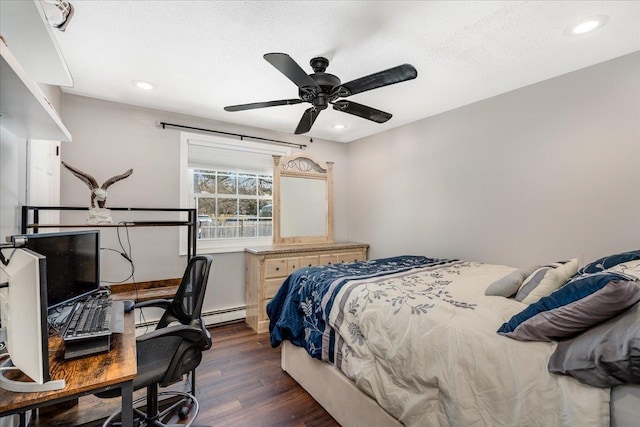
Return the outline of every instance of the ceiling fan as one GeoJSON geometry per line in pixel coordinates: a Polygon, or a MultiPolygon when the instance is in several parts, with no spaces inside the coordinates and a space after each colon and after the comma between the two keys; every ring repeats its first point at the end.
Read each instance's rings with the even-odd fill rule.
{"type": "Polygon", "coordinates": [[[321,111],[327,108],[329,104],[333,104],[333,109],[354,115],[379,123],[384,123],[393,116],[389,113],[347,100],[339,99],[370,90],[416,78],[418,72],[411,64],[404,64],[359,78],[343,84],[337,76],[325,72],[329,62],[325,57],[316,57],[310,60],[310,65],[315,73],[309,75],[288,55],[284,53],[269,53],[264,55],[264,59],[286,76],[299,88],[299,98],[235,105],[224,107],[224,111],[238,111],[284,105],[291,105],[306,102],[313,104],[304,113],[294,133],[303,134],[309,131],[321,111]]]}

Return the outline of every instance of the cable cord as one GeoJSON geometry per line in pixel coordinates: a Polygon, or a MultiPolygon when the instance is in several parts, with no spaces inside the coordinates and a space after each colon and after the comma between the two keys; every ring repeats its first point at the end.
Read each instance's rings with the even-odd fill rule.
{"type": "Polygon", "coordinates": [[[0,263],[1,261],[3,265],[8,266],[8,265],[16,250],[16,248],[12,248],[11,247],[12,251],[8,257],[7,259],[3,253],[2,255],[1,249],[8,249],[6,248],[0,248],[0,263]]]}
{"type": "Polygon", "coordinates": [[[125,282],[128,280],[133,278],[133,282],[135,287],[137,298],[137,285],[135,282],[135,267],[134,263],[132,259],[132,248],[128,230],[127,223],[125,222],[120,222],[124,227],[126,231],[126,237],[128,249],[125,249],[122,239],[120,235],[120,229],[118,228],[116,229],[117,233],[118,243],[120,247],[120,250],[115,249],[111,248],[100,248],[101,250],[105,250],[112,251],[119,254],[129,262],[131,266],[131,272],[129,276],[122,280],[116,281],[111,281],[101,280],[102,283],[113,284],[120,284],[125,282]]]}
{"type": "MultiPolygon", "coordinates": [[[[130,264],[131,262],[132,270],[131,274],[126,280],[131,278],[134,286],[134,302],[139,300],[139,290],[137,282],[135,278],[135,269],[134,264],[132,260],[132,247],[129,232],[128,224],[125,222],[121,222],[124,226],[126,234],[126,238],[128,250],[124,248],[120,234],[120,228],[117,228],[117,236],[119,244],[122,250],[121,255],[129,260],[130,264]]],[[[144,310],[139,310],[140,316],[140,321],[146,324],[146,319],[144,314],[144,310]]]]}
{"type": "MultiPolygon", "coordinates": [[[[125,254],[127,254],[133,267],[132,254],[132,249],[128,226],[127,224],[123,222],[126,235],[128,251],[125,249],[120,236],[120,228],[117,229],[117,235],[120,246],[125,254]]],[[[130,277],[134,285],[135,297],[136,302],[139,296],[138,293],[138,287],[137,283],[135,279],[135,269],[133,269],[130,277]]]]}
{"type": "Polygon", "coordinates": [[[101,280],[101,283],[114,284],[120,284],[125,282],[131,278],[134,277],[135,267],[134,263],[128,255],[113,248],[101,247],[100,250],[109,251],[115,252],[116,253],[120,255],[128,261],[131,267],[131,272],[129,276],[122,280],[117,281],[113,281],[101,280]]]}

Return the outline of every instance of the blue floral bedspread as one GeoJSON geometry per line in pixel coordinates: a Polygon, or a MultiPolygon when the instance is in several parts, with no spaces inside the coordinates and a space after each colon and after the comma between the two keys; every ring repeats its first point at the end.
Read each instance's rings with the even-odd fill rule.
{"type": "Polygon", "coordinates": [[[451,261],[420,256],[399,256],[390,258],[305,268],[296,271],[286,279],[266,309],[270,320],[269,330],[271,347],[278,347],[283,340],[289,340],[297,346],[304,347],[312,357],[333,363],[334,346],[336,337],[334,330],[327,325],[327,320],[336,296],[342,287],[351,280],[363,279],[407,271],[412,269],[432,266],[451,261]]]}

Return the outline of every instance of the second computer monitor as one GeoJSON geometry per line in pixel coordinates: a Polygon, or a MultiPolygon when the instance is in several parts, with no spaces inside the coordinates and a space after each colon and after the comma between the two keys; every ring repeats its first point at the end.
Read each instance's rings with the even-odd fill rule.
{"type": "Polygon", "coordinates": [[[26,247],[46,257],[47,270],[47,302],[50,309],[70,300],[98,291],[100,283],[100,260],[99,256],[100,248],[99,230],[77,230],[54,233],[39,233],[24,235],[27,239],[26,247]]]}

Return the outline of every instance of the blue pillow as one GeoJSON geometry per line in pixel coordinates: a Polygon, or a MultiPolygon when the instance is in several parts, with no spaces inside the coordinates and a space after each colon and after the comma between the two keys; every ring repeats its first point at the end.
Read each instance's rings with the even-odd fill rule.
{"type": "Polygon", "coordinates": [[[600,272],[625,262],[632,261],[640,259],[640,250],[635,250],[611,255],[601,258],[590,263],[579,269],[576,275],[595,273],[600,272]]]}
{"type": "Polygon", "coordinates": [[[599,273],[577,276],[551,294],[530,305],[501,326],[497,333],[519,340],[540,341],[550,341],[571,337],[616,315],[640,300],[640,281],[633,280],[629,277],[619,273],[608,272],[599,273]]]}

